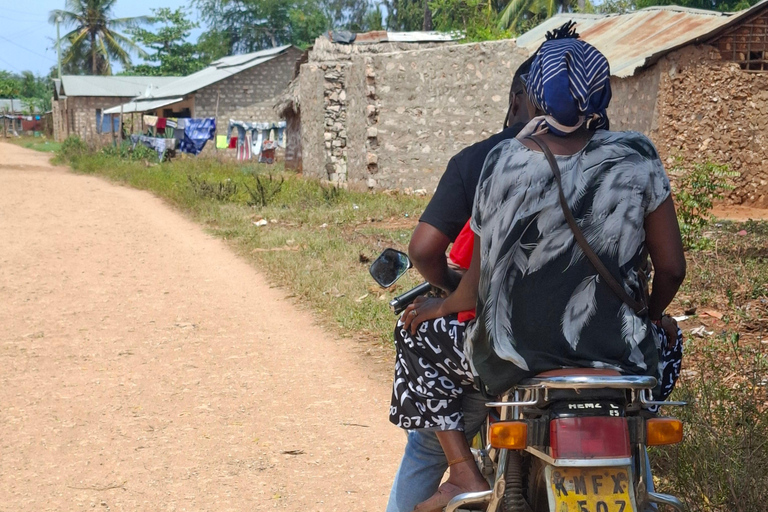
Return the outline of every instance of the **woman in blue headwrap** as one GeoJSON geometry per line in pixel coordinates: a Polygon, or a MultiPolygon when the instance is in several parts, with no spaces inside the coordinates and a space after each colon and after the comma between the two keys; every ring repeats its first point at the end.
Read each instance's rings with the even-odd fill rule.
{"type": "Polygon", "coordinates": [[[532,120],[516,139],[503,141],[488,154],[479,182],[471,222],[475,237],[472,263],[456,291],[445,299],[419,298],[404,312],[404,327],[416,333],[420,323],[476,307],[477,320],[466,329],[463,358],[457,358],[428,343],[412,348],[418,355],[419,367],[396,368],[396,384],[409,390],[393,400],[391,418],[409,419],[409,428],[429,428],[436,431],[450,465],[450,476],[434,496],[417,507],[417,512],[441,510],[456,493],[488,489],[476,467],[460,427],[460,403],[443,397],[455,396],[457,388],[473,385],[492,395],[502,393],[523,379],[550,370],[573,368],[611,369],[623,373],[659,377],[661,384],[654,394],[661,400],[670,394],[680,366],[682,339],[678,328],[663,314],[685,277],[685,260],[668,178],[653,143],[641,133],[608,131],[607,107],[611,97],[608,60],[595,48],[577,38],[570,23],[555,32],[539,49],[525,80],[532,120]],[[555,175],[542,149],[529,135],[533,135],[550,148],[561,175],[562,194],[586,241],[627,298],[614,291],[582,250],[566,220],[555,175]],[[649,254],[654,266],[653,293],[645,300],[645,265],[649,254]]]}

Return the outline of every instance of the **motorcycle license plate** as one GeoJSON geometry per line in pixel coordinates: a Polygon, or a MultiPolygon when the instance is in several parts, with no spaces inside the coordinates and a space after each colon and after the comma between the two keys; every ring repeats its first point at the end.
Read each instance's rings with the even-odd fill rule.
{"type": "Polygon", "coordinates": [[[546,475],[549,486],[550,504],[554,504],[552,512],[635,512],[634,505],[635,501],[631,477],[628,467],[594,468],[568,468],[548,466],[546,470],[546,475]]]}

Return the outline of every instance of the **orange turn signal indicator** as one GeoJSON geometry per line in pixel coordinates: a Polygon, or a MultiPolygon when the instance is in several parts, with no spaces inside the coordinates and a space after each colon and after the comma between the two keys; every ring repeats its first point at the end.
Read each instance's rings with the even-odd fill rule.
{"type": "Polygon", "coordinates": [[[683,438],[683,425],[681,420],[673,418],[654,418],[646,420],[646,446],[655,446],[675,444],[681,442],[683,438]]]}
{"type": "Polygon", "coordinates": [[[521,450],[527,448],[527,423],[518,421],[499,421],[494,423],[490,427],[489,438],[491,446],[495,448],[521,450]]]}

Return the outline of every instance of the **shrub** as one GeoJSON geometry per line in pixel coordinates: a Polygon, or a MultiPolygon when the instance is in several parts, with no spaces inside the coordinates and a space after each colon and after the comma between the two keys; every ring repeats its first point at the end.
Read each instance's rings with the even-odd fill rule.
{"type": "Polygon", "coordinates": [[[697,346],[690,344],[686,346],[686,361],[692,361],[679,383],[673,399],[688,401],[689,405],[673,412],[685,422],[686,429],[684,442],[671,448],[658,450],[652,460],[660,467],[657,475],[666,480],[662,486],[684,499],[692,512],[733,511],[751,512],[765,509],[768,498],[768,414],[766,410],[768,379],[768,359],[758,346],[741,344],[737,332],[724,332],[697,346]]]}
{"type": "Polygon", "coordinates": [[[709,239],[702,236],[702,232],[712,219],[713,201],[724,197],[723,193],[734,188],[730,182],[732,178],[739,176],[739,173],[730,171],[728,166],[708,162],[694,164],[691,170],[681,170],[679,166],[673,169],[670,173],[681,175],[675,195],[675,201],[683,242],[686,249],[702,249],[708,247],[709,239]]]}
{"type": "Polygon", "coordinates": [[[69,136],[64,140],[57,155],[65,160],[70,160],[81,156],[87,153],[89,149],[85,142],[77,136],[69,136]]]}
{"type": "Polygon", "coordinates": [[[137,161],[147,160],[152,161],[158,161],[157,151],[142,144],[137,144],[134,148],[131,143],[124,143],[119,145],[107,145],[101,149],[101,153],[107,156],[115,157],[137,161]]]}
{"type": "Polygon", "coordinates": [[[210,199],[222,202],[230,201],[237,193],[237,185],[229,179],[220,182],[207,180],[203,178],[197,178],[188,175],[187,178],[197,196],[203,199],[210,199]]]}

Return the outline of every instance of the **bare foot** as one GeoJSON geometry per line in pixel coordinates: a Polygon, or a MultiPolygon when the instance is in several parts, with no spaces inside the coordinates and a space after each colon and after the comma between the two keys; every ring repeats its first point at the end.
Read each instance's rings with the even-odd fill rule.
{"type": "Polygon", "coordinates": [[[469,463],[458,464],[452,467],[449,479],[440,486],[435,494],[415,507],[413,512],[441,512],[450,501],[457,495],[469,492],[476,492],[489,490],[490,488],[487,482],[479,473],[473,460],[469,463]]]}

